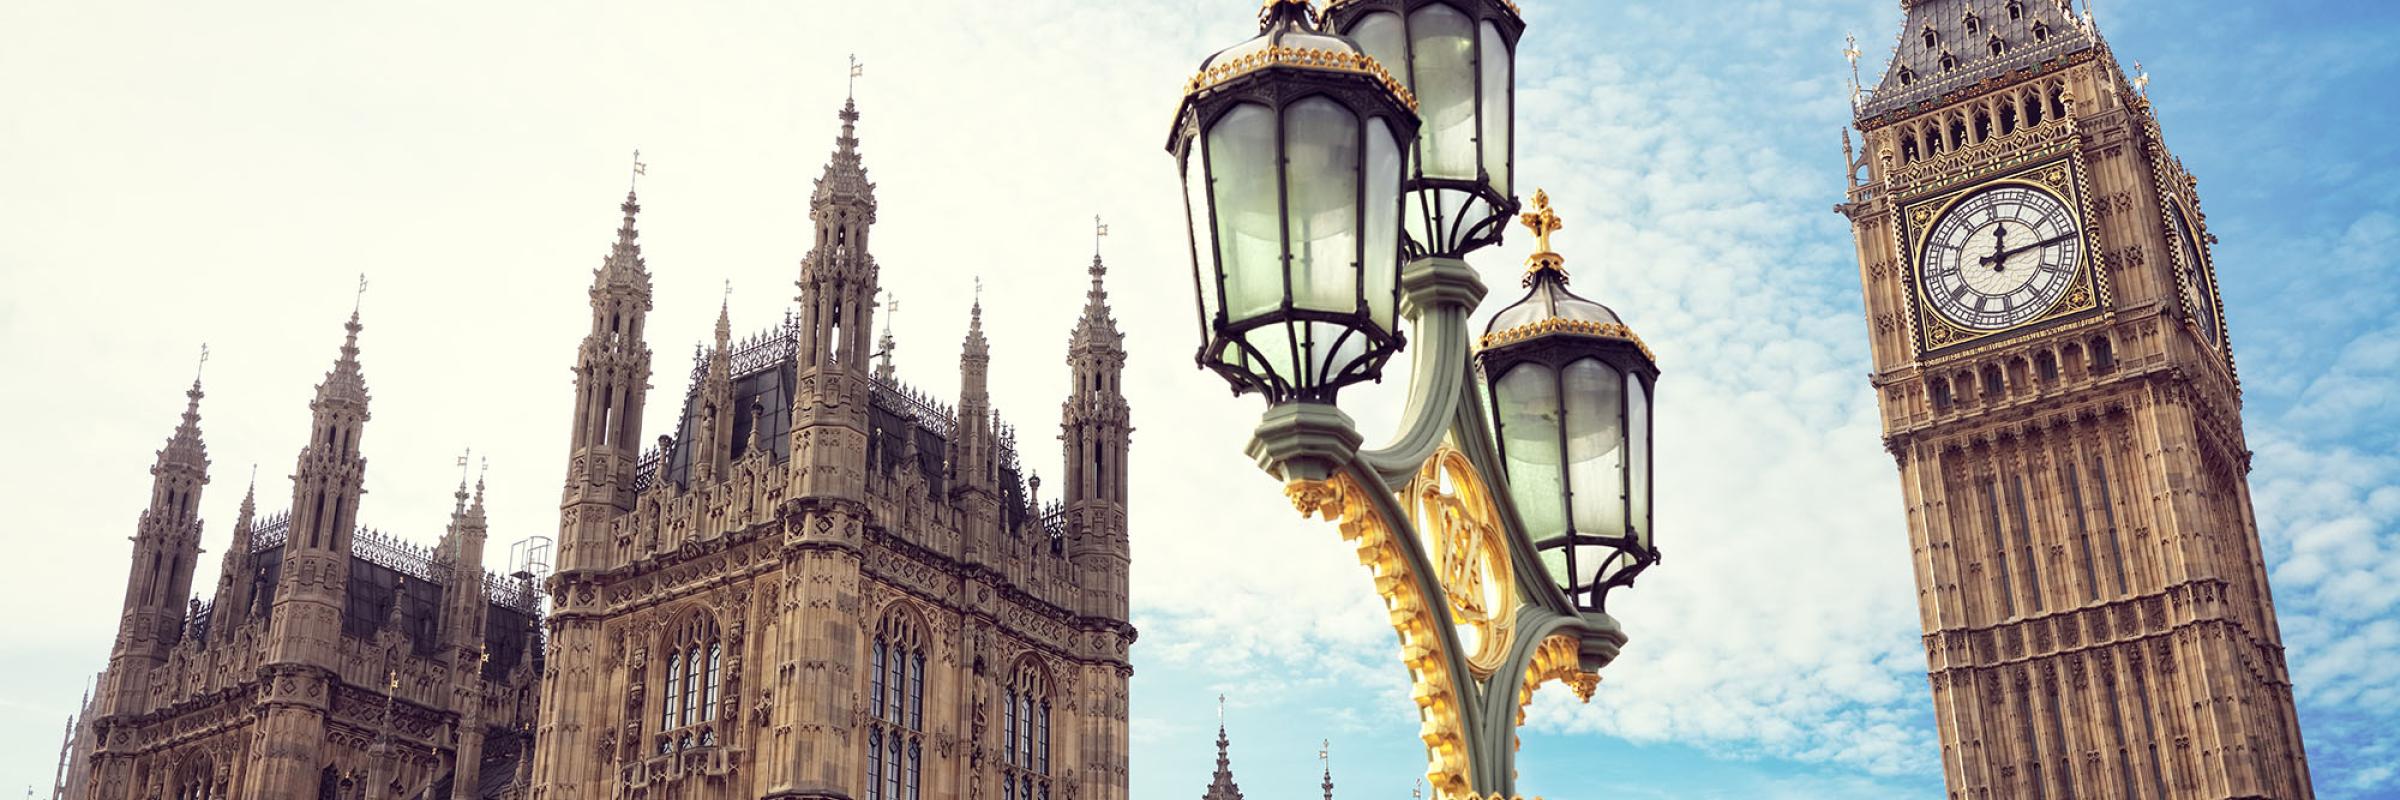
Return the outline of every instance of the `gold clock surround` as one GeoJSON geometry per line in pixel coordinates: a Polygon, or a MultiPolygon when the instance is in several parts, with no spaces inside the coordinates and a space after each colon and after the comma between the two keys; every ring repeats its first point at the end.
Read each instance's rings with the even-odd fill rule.
{"type": "Polygon", "coordinates": [[[2021,333],[2101,309],[2104,299],[2094,255],[2097,249],[2096,224],[2081,186],[2082,177],[2070,158],[2055,155],[2033,165],[1980,180],[1958,183],[1900,202],[1901,265],[1910,299],[1908,306],[1914,325],[1918,354],[1930,355],[2021,333]],[[1930,304],[1920,262],[1930,233],[1949,210],[1962,201],[1987,190],[2011,185],[2027,187],[2054,195],[2075,214],[2080,245],[2067,287],[2053,305],[2020,323],[1995,330],[1976,330],[1953,322],[1930,304]]]}

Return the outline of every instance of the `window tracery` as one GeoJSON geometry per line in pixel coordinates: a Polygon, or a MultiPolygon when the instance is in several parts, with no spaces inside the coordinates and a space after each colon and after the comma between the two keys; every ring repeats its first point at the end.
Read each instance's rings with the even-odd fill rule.
{"type": "Polygon", "coordinates": [[[870,646],[869,663],[866,800],[919,800],[921,795],[924,724],[923,703],[927,662],[922,624],[909,613],[898,611],[888,614],[877,627],[870,646]]]}
{"type": "Polygon", "coordinates": [[[1038,663],[1029,658],[1021,662],[1004,696],[1002,762],[1003,800],[1051,800],[1051,741],[1052,683],[1038,663]]]}
{"type": "Polygon", "coordinates": [[[665,755],[697,747],[713,747],[721,744],[718,726],[723,658],[722,645],[714,620],[704,615],[695,615],[671,629],[660,649],[664,665],[658,712],[659,725],[654,753],[665,755]]]}

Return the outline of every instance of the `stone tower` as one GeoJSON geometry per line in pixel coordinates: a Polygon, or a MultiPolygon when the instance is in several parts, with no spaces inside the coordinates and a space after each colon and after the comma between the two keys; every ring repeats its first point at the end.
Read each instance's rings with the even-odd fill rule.
{"type": "Polygon", "coordinates": [[[152,486],[150,500],[139,518],[133,539],[133,556],[121,612],[119,632],[111,654],[98,710],[105,714],[137,714],[149,711],[151,700],[147,690],[150,672],[162,665],[183,631],[186,601],[200,549],[201,525],[196,512],[209,464],[199,428],[198,404],[203,395],[199,380],[194,380],[181,421],[151,466],[152,486]]]}
{"type": "Polygon", "coordinates": [[[515,796],[514,764],[523,762],[531,685],[540,663],[529,645],[538,613],[530,584],[499,585],[481,567],[486,532],[480,481],[470,506],[463,482],[448,531],[431,551],[358,525],[365,462],[361,447],[369,400],[358,358],[359,319],[354,312],[338,359],[316,391],[308,437],[294,470],[291,512],[258,515],[255,487],[243,498],[209,603],[189,594],[201,527],[195,510],[208,463],[199,437],[196,382],[178,429],[153,468],[154,494],[135,537],[126,608],[109,667],[73,736],[58,793],[76,800],[140,800],[144,798],[235,798],[239,800],[483,800],[515,796]]]}
{"type": "Polygon", "coordinates": [[[551,582],[550,652],[541,683],[543,714],[536,741],[552,757],[535,761],[535,782],[558,790],[551,796],[580,797],[588,782],[599,780],[594,742],[609,732],[588,718],[585,705],[561,700],[600,692],[596,679],[600,620],[591,577],[612,560],[615,531],[611,523],[633,508],[641,421],[650,375],[650,350],[644,337],[647,313],[651,310],[652,282],[639,244],[636,219],[641,207],[629,189],[615,239],[588,289],[591,325],[576,352],[574,404],[570,415],[569,464],[561,510],[558,569],[551,582]]]}
{"type": "Polygon", "coordinates": [[[2304,798],[2312,792],[2249,494],[2239,386],[2222,322],[2194,180],[2170,153],[2141,91],[2127,81],[2099,31],[2064,0],[1909,0],[1897,50],[1881,81],[1856,109],[1866,152],[1852,157],[1845,214],[1854,226],[1886,443],[1901,472],[1945,776],[1952,798],[2304,798]]]}
{"type": "Polygon", "coordinates": [[[309,440],[296,461],[289,530],[271,608],[264,673],[273,685],[273,698],[260,719],[261,737],[266,743],[257,765],[256,798],[302,797],[317,791],[322,781],[320,743],[325,740],[334,687],[339,681],[353,541],[366,464],[360,449],[370,401],[358,357],[359,316],[355,311],[346,325],[346,337],[333,368],[315,390],[309,440]]]}
{"type": "MultiPolygon", "coordinates": [[[[1073,380],[1106,381],[1106,393],[1067,401],[1070,444],[1063,473],[1112,469],[1108,487],[1069,492],[1078,510],[1037,500],[1039,481],[1020,460],[1014,435],[991,401],[992,358],[980,301],[970,310],[955,406],[908,385],[869,348],[880,271],[868,245],[878,206],[861,157],[856,102],[843,106],[834,150],[812,193],[796,310],[761,335],[735,337],[730,304],[722,306],[709,344],[698,348],[671,429],[631,460],[630,477],[579,505],[573,477],[560,529],[586,536],[549,587],[554,609],[529,796],[549,800],[738,800],[1125,799],[1128,648],[1136,634],[1125,615],[1124,402],[1114,394],[1122,356],[1096,284],[1073,380]]],[[[618,406],[642,403],[643,375],[629,372],[618,406]]],[[[580,438],[569,474],[590,476],[580,438]]],[[[636,333],[621,342],[622,353],[648,352],[636,333]]],[[[630,205],[617,253],[631,252],[630,205]]],[[[579,410],[594,402],[579,383],[579,410]]]]}

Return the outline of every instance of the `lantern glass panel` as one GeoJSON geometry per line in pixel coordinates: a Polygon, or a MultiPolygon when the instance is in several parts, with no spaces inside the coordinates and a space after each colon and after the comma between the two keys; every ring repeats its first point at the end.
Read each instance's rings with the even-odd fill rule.
{"type": "Polygon", "coordinates": [[[1411,81],[1408,69],[1406,31],[1399,16],[1389,12],[1375,12],[1362,17],[1350,28],[1348,35],[1358,43],[1362,52],[1376,60],[1388,73],[1405,86],[1410,85],[1411,81]]]}
{"type": "Polygon", "coordinates": [[[1651,495],[1650,402],[1645,383],[1639,376],[1629,376],[1628,381],[1627,423],[1630,446],[1630,484],[1631,518],[1638,534],[1637,542],[1645,551],[1650,547],[1652,530],[1651,517],[1651,495]]]}
{"type": "Polygon", "coordinates": [[[1208,168],[1214,194],[1220,270],[1225,284],[1224,312],[1234,324],[1278,308],[1283,297],[1281,208],[1277,194],[1276,135],[1273,112],[1263,105],[1244,103],[1225,113],[1207,133],[1208,168]]]}
{"type": "Polygon", "coordinates": [[[1187,223],[1194,252],[1193,267],[1198,300],[1198,310],[1202,341],[1208,341],[1213,315],[1219,307],[1219,281],[1214,269],[1216,248],[1219,241],[1212,226],[1207,159],[1204,149],[1195,143],[1186,159],[1184,180],[1187,206],[1187,223]]]}
{"type": "Polygon", "coordinates": [[[1483,167],[1492,186],[1504,197],[1512,194],[1512,171],[1510,167],[1513,84],[1513,59],[1508,45],[1495,23],[1485,21],[1480,30],[1481,92],[1483,107],[1480,117],[1483,167]]]}
{"type": "Polygon", "coordinates": [[[1566,527],[1561,469],[1558,386],[1556,373],[1540,364],[1526,364],[1510,369],[1497,383],[1493,392],[1500,423],[1508,479],[1512,496],[1529,535],[1538,544],[1561,535],[1566,527]]]}
{"type": "Polygon", "coordinates": [[[1334,382],[1340,375],[1340,371],[1364,356],[1369,342],[1367,337],[1344,325],[1320,321],[1303,323],[1300,329],[1303,336],[1301,343],[1309,363],[1310,374],[1309,383],[1321,385],[1334,382]]]}
{"type": "Polygon", "coordinates": [[[1563,371],[1566,407],[1566,450],[1574,527],[1578,534],[1615,537],[1623,533],[1625,521],[1622,414],[1623,382],[1621,373],[1601,360],[1587,358],[1570,364],[1563,371]]]}
{"type": "Polygon", "coordinates": [[[1423,135],[1420,151],[1420,171],[1425,177],[1471,179],[1477,175],[1475,92],[1478,78],[1473,68],[1474,24],[1463,12],[1439,3],[1419,8],[1410,14],[1408,29],[1413,39],[1411,67],[1413,85],[1419,104],[1423,135]]]}
{"type": "Polygon", "coordinates": [[[1360,141],[1358,120],[1350,111],[1322,96],[1292,104],[1283,110],[1283,136],[1286,150],[1284,183],[1289,200],[1285,219],[1292,251],[1290,280],[1295,307],[1351,314],[1359,309],[1358,254],[1360,141]]]}
{"type": "Polygon", "coordinates": [[[1247,330],[1242,337],[1256,351],[1256,355],[1244,354],[1230,356],[1227,360],[1239,363],[1245,371],[1258,376],[1277,375],[1296,384],[1303,380],[1294,367],[1292,333],[1291,328],[1278,324],[1266,324],[1247,330]]]}
{"type": "Polygon", "coordinates": [[[1364,199],[1366,203],[1363,276],[1365,297],[1370,312],[1377,325],[1386,330],[1397,329],[1395,309],[1399,246],[1398,219],[1401,201],[1399,191],[1403,170],[1400,160],[1405,147],[1392,132],[1384,118],[1370,119],[1367,127],[1364,199]]]}

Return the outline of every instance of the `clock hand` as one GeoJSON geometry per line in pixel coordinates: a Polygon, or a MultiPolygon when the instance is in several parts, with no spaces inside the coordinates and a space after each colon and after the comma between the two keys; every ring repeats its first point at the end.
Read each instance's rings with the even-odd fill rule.
{"type": "Polygon", "coordinates": [[[1982,264],[1993,265],[1996,271],[2003,268],[2007,259],[2017,254],[2071,240],[2077,237],[2077,233],[2068,233],[2045,240],[2026,245],[2013,249],[2003,249],[1984,257],[1980,260],[1982,264]]]}

